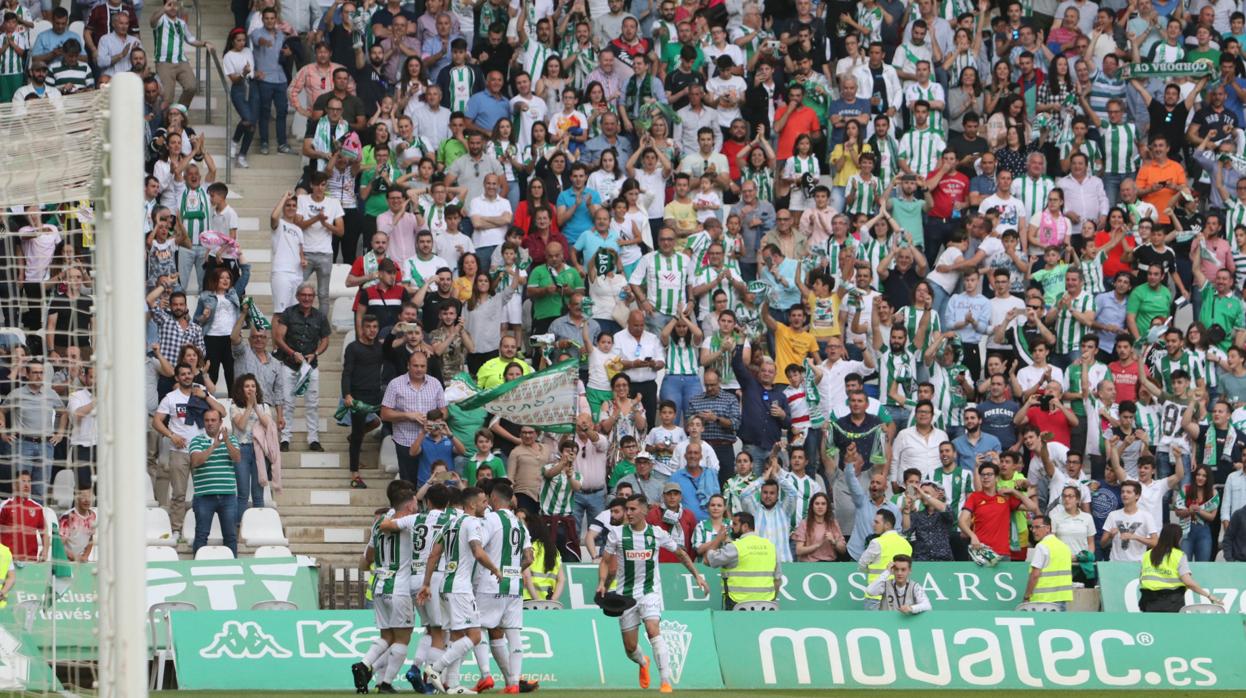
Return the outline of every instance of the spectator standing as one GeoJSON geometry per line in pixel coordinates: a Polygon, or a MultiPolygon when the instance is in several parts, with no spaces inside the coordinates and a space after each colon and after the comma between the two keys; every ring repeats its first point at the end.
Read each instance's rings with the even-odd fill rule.
{"type": "Polygon", "coordinates": [[[957,515],[948,510],[943,487],[928,480],[919,485],[913,493],[906,492],[903,497],[901,528],[912,543],[912,556],[916,561],[950,561],[955,559],[950,536],[959,534],[953,530],[957,515]]]}
{"type": "Polygon", "coordinates": [[[329,176],[324,172],[314,172],[307,178],[312,193],[298,196],[297,225],[303,230],[303,256],[308,261],[303,271],[303,282],[309,280],[314,272],[317,278],[316,292],[322,312],[331,306],[330,285],[333,258],[332,239],[343,235],[345,213],[339,200],[326,195],[329,176]]]}
{"type": "Polygon", "coordinates": [[[88,562],[95,547],[95,537],[98,515],[92,504],[93,493],[90,487],[80,488],[75,491],[74,506],[59,519],[59,531],[67,557],[72,561],[88,562]]]}
{"type": "Polygon", "coordinates": [[[767,466],[761,477],[753,481],[740,492],[740,504],[743,510],[753,515],[757,526],[757,533],[774,544],[781,562],[793,562],[793,547],[790,540],[794,513],[800,500],[800,496],[789,475],[782,472],[778,455],[770,455],[767,466]]]}
{"type": "Polygon", "coordinates": [[[13,497],[0,502],[0,546],[12,554],[12,559],[21,562],[33,562],[50,559],[51,547],[48,532],[50,528],[45,518],[45,509],[39,502],[32,498],[32,477],[29,471],[24,470],[18,473],[13,497]]]}
{"type": "MultiPolygon", "coordinates": [[[[679,484],[668,481],[662,488],[661,500],[651,506],[647,518],[647,522],[668,532],[678,545],[686,550],[692,550],[692,537],[697,524],[697,518],[690,509],[684,506],[682,499],[682,489],[679,484]]],[[[678,554],[663,550],[659,555],[659,563],[678,562],[678,554]]]]}
{"type": "Polygon", "coordinates": [[[728,464],[734,462],[734,446],[736,439],[736,433],[741,424],[741,413],[739,400],[734,393],[722,390],[721,377],[718,371],[712,368],[705,368],[703,375],[704,392],[688,401],[688,414],[701,416],[705,429],[703,439],[713,450],[719,464],[718,479],[721,487],[731,475],[728,464]]]}
{"type": "Polygon", "coordinates": [[[0,438],[7,443],[23,469],[32,474],[32,492],[36,498],[43,498],[51,482],[51,469],[55,458],[54,449],[65,437],[69,423],[64,401],[45,379],[46,364],[32,362],[25,365],[23,385],[13,389],[0,403],[0,438]]]}
{"type": "Polygon", "coordinates": [[[959,516],[959,526],[962,533],[969,537],[970,545],[975,548],[988,547],[1004,560],[1010,557],[1010,533],[1013,512],[1023,507],[1032,512],[1038,512],[1038,506],[1024,493],[1011,488],[998,489],[996,484],[1000,467],[994,463],[983,463],[978,469],[981,489],[970,493],[959,516]]]}
{"type": "MultiPolygon", "coordinates": [[[[187,45],[213,50],[212,43],[194,38],[185,20],[179,16],[180,5],[178,0],[166,0],[161,11],[152,15],[149,23],[154,32],[154,55],[157,73],[162,87],[162,100],[167,105],[172,105],[177,84],[183,87],[179,102],[189,109],[198,88],[198,82],[185,50],[187,45]]],[[[36,55],[41,43],[37,40],[34,50],[36,55]]],[[[67,15],[63,21],[68,21],[67,15]]]]}
{"type": "Polygon", "coordinates": [[[255,86],[258,91],[256,124],[260,145],[259,153],[266,156],[269,152],[269,137],[268,124],[271,110],[275,110],[274,119],[278,152],[291,153],[288,143],[287,128],[287,117],[289,106],[287,94],[288,79],[280,61],[290,50],[285,46],[286,34],[277,27],[278,17],[276,9],[270,7],[261,11],[262,27],[252,30],[249,35],[254,58],[255,86]]]}
{"type": "Polygon", "coordinates": [[[406,373],[391,380],[386,387],[381,403],[381,420],[392,423],[393,437],[402,479],[421,486],[419,457],[411,453],[411,446],[418,440],[423,440],[429,419],[428,413],[434,410],[444,410],[447,406],[442,384],[428,373],[428,356],[418,350],[411,354],[408,360],[406,373]]]}
{"type": "Polygon", "coordinates": [[[356,408],[356,401],[378,407],[382,399],[382,375],[384,360],[382,344],[378,338],[379,322],[376,316],[366,313],[362,319],[358,338],[345,347],[342,364],[341,390],[343,401],[349,412],[351,430],[348,439],[348,452],[351,488],[367,488],[359,472],[362,446],[364,435],[373,428],[371,413],[356,408]]]}
{"type": "Polygon", "coordinates": [[[550,460],[550,451],[545,443],[537,441],[537,430],[530,426],[522,426],[519,431],[520,443],[513,447],[508,457],[506,477],[514,483],[517,502],[519,506],[533,516],[539,513],[542,488],[544,483],[544,467],[550,460]]]}
{"type": "Polygon", "coordinates": [[[733,515],[731,528],[720,530],[711,542],[711,548],[706,554],[706,565],[724,569],[725,607],[729,610],[739,604],[756,601],[775,601],[783,583],[780,559],[772,542],[756,534],[754,517],[745,511],[733,515]]]}
{"type": "Polygon", "coordinates": [[[596,519],[605,508],[605,498],[607,481],[609,440],[599,433],[589,413],[579,413],[576,418],[574,440],[578,449],[574,460],[575,470],[580,481],[580,486],[572,495],[572,516],[578,530],[588,531],[592,521],[596,519]]]}
{"type": "Polygon", "coordinates": [[[95,369],[94,365],[88,365],[80,373],[80,388],[69,395],[66,408],[67,414],[72,423],[72,428],[68,443],[72,448],[72,459],[75,465],[77,489],[91,490],[92,481],[91,473],[96,463],[96,449],[98,440],[94,393],[95,369]]]}
{"type": "Polygon", "coordinates": [[[1052,533],[1051,519],[1045,515],[1038,515],[1031,521],[1030,528],[1035,542],[1034,553],[1029,561],[1030,571],[1026,589],[1022,599],[1027,602],[1055,604],[1060,611],[1066,611],[1073,599],[1072,555],[1068,546],[1052,533]]]}
{"type": "Polygon", "coordinates": [[[1120,495],[1123,508],[1110,512],[1104,521],[1100,544],[1105,547],[1111,545],[1110,561],[1136,562],[1141,561],[1145,553],[1156,544],[1157,536],[1152,517],[1138,507],[1143,488],[1137,481],[1128,481],[1121,484],[1120,495]]]}
{"type": "Polygon", "coordinates": [[[631,387],[640,397],[644,410],[647,424],[656,424],[658,387],[657,382],[658,372],[665,368],[664,359],[666,352],[657,336],[646,329],[646,315],[638,310],[634,310],[629,313],[626,328],[614,335],[614,351],[621,358],[623,371],[630,378],[631,387]]]}
{"type": "Polygon", "coordinates": [[[192,504],[195,515],[195,530],[192,548],[195,553],[207,543],[214,515],[219,519],[224,545],[237,555],[238,508],[235,464],[241,460],[240,446],[236,438],[223,427],[224,411],[213,407],[203,414],[204,432],[194,437],[189,444],[189,465],[192,470],[195,494],[192,504]]]}
{"type": "MultiPolygon", "coordinates": [[[[911,556],[913,548],[909,542],[895,530],[897,522],[893,513],[889,510],[880,510],[874,516],[872,525],[874,536],[858,559],[858,570],[866,572],[867,589],[872,586],[876,579],[891,568],[893,560],[899,555],[911,556]]],[[[882,598],[866,591],[864,605],[865,610],[878,610],[882,598]]]]}
{"type": "Polygon", "coordinates": [[[317,291],[308,283],[303,283],[296,291],[296,304],[274,317],[273,337],[278,351],[274,356],[282,362],[283,408],[287,422],[281,433],[281,451],[287,451],[292,434],[292,423],[296,398],[303,397],[309,450],[324,451],[319,442],[319,358],[328,348],[332,328],[324,312],[314,307],[317,291]]]}
{"type": "Polygon", "coordinates": [[[719,486],[716,473],[703,467],[702,443],[688,443],[683,455],[683,466],[670,475],[669,482],[676,484],[681,488],[682,500],[686,508],[691,511],[698,521],[706,519],[708,515],[706,506],[713,495],[719,494],[719,486]]]}

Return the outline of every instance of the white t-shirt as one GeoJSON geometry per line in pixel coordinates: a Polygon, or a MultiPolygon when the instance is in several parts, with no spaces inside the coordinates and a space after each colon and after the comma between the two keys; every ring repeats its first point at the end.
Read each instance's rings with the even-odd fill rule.
{"type": "MultiPolygon", "coordinates": [[[[1071,516],[1061,507],[1051,513],[1052,525],[1052,532],[1070,548],[1071,553],[1075,556],[1081,552],[1087,550],[1087,539],[1095,535],[1095,530],[1093,518],[1088,512],[1078,511],[1076,515],[1071,516]]],[[[1093,552],[1094,548],[1088,548],[1093,552]]]]}
{"type": "Polygon", "coordinates": [[[272,231],[272,247],[271,268],[273,272],[302,273],[299,251],[303,243],[303,232],[298,226],[279,218],[276,229],[272,231]]]}
{"type": "MultiPolygon", "coordinates": [[[[724,128],[729,127],[734,120],[742,117],[738,105],[743,99],[748,86],[741,76],[734,75],[726,79],[716,76],[708,80],[706,84],[706,91],[716,99],[729,94],[733,99],[735,106],[721,106],[717,109],[719,118],[719,125],[724,128]]],[[[728,47],[739,53],[739,47],[734,45],[728,47]]],[[[742,60],[736,63],[742,65],[742,60]]]]}
{"type": "MultiPolygon", "coordinates": [[[[1104,531],[1113,529],[1123,532],[1128,532],[1145,537],[1149,537],[1157,532],[1152,523],[1150,518],[1140,507],[1134,514],[1128,514],[1122,509],[1110,512],[1104,522],[1104,531]]],[[[1110,561],[1140,562],[1149,548],[1143,543],[1136,540],[1128,540],[1122,541],[1119,534],[1111,538],[1110,561]]]]}
{"type": "Polygon", "coordinates": [[[843,329],[846,335],[846,344],[855,346],[857,339],[863,339],[869,347],[871,342],[870,329],[872,318],[872,310],[874,303],[874,299],[881,295],[876,291],[870,290],[860,294],[860,324],[866,331],[862,333],[856,333],[851,330],[852,320],[856,312],[856,308],[847,308],[848,296],[841,302],[841,309],[845,310],[843,329]]]}
{"type": "Polygon", "coordinates": [[[1017,380],[1023,391],[1027,391],[1040,382],[1045,371],[1050,368],[1050,375],[1049,380],[1058,381],[1062,386],[1064,383],[1064,373],[1060,368],[1050,364],[1044,368],[1039,368],[1034,365],[1027,366],[1021,369],[1017,373],[1017,380]]]}
{"type": "Polygon", "coordinates": [[[651,174],[646,172],[641,168],[635,168],[634,177],[639,185],[642,193],[642,205],[646,207],[649,218],[663,218],[665,205],[665,177],[660,166],[651,174]]]}
{"type": "MultiPolygon", "coordinates": [[[[493,217],[513,213],[509,200],[501,196],[496,197],[491,201],[482,195],[469,201],[468,216],[478,216],[493,217]]],[[[501,245],[505,241],[506,225],[489,228],[475,227],[472,238],[476,247],[485,247],[501,245]]]]}
{"type": "MultiPolygon", "coordinates": [[[[1025,310],[1025,300],[1012,295],[1002,297],[996,296],[990,300],[991,310],[991,330],[1005,322],[1009,311],[1015,309],[1025,310]]],[[[1011,348],[1007,343],[996,343],[992,340],[988,340],[987,348],[1006,349],[1011,348]]]]}
{"type": "Polygon", "coordinates": [[[209,224],[209,229],[225,235],[230,235],[232,231],[236,231],[239,227],[239,217],[235,210],[232,206],[226,205],[224,209],[219,213],[214,210],[210,211],[209,224]]]}
{"type": "Polygon", "coordinates": [[[1012,230],[1020,232],[1026,223],[1026,209],[1020,199],[1015,197],[1002,198],[997,194],[993,194],[982,201],[979,207],[979,212],[984,214],[992,210],[999,211],[999,221],[994,230],[1000,235],[1007,230],[1012,230]]]}
{"type": "Polygon", "coordinates": [[[937,266],[944,265],[952,265],[965,259],[962,251],[954,247],[948,246],[938,257],[935,267],[930,270],[927,276],[928,280],[938,284],[949,294],[954,293],[961,275],[957,272],[940,272],[936,270],[937,266]]]}
{"type": "Polygon", "coordinates": [[[245,73],[249,77],[255,77],[255,68],[253,54],[250,48],[245,47],[241,50],[229,51],[222,57],[221,61],[223,70],[227,76],[244,75],[244,68],[249,68],[249,72],[245,73]]]}
{"type": "Polygon", "coordinates": [[[518,136],[518,146],[521,152],[531,145],[531,133],[532,125],[538,121],[545,122],[548,111],[548,107],[545,101],[534,93],[529,99],[518,95],[510,99],[512,113],[519,113],[518,136]],[[519,104],[527,104],[527,109],[521,112],[517,109],[519,104]]]}
{"type": "MultiPolygon", "coordinates": [[[[655,446],[661,444],[677,445],[687,441],[687,437],[682,428],[677,425],[669,429],[659,425],[650,430],[644,441],[647,446],[655,446]]],[[[655,472],[668,476],[676,471],[674,452],[669,456],[654,452],[654,459],[655,472]]]]}
{"type": "MultiPolygon", "coordinates": [[[[169,416],[167,427],[173,434],[185,440],[186,444],[180,449],[170,444],[171,451],[185,453],[190,441],[196,436],[203,433],[202,429],[195,425],[186,421],[186,406],[190,397],[176,387],[164,396],[157,409],[157,413],[169,416]]],[[[194,387],[203,387],[196,384],[194,387]]]]}
{"type": "Polygon", "coordinates": [[[1158,478],[1149,483],[1142,485],[1142,493],[1138,503],[1138,510],[1149,515],[1151,525],[1156,533],[1162,528],[1163,520],[1163,501],[1170,488],[1168,478],[1158,478]]]}
{"type": "MultiPolygon", "coordinates": [[[[305,219],[314,217],[323,212],[330,223],[344,217],[344,211],[339,200],[328,195],[323,200],[318,202],[313,200],[311,195],[300,195],[298,199],[298,214],[305,219]]],[[[305,253],[310,254],[318,253],[323,254],[332,254],[332,234],[328,227],[321,221],[303,230],[303,241],[305,253]]]]}
{"type": "Polygon", "coordinates": [[[475,245],[470,237],[456,230],[452,232],[448,231],[434,236],[434,252],[436,256],[444,259],[448,262],[451,269],[457,271],[459,259],[463,254],[475,252],[475,245]],[[462,249],[461,253],[458,248],[462,249]]]}
{"type": "Polygon", "coordinates": [[[95,400],[90,390],[83,388],[72,393],[68,398],[67,407],[73,421],[73,427],[69,442],[75,446],[95,446],[97,442],[96,412],[94,410],[82,417],[76,417],[73,413],[95,400]]]}

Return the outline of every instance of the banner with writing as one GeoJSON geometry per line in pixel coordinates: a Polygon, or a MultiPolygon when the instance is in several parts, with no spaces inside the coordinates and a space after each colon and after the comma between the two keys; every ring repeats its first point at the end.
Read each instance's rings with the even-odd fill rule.
{"type": "Polygon", "coordinates": [[[562,425],[574,422],[578,408],[579,393],[578,386],[578,360],[569,360],[540,371],[525,375],[496,387],[479,393],[458,404],[463,409],[473,409],[479,407],[518,424],[537,427],[562,425]]]}
{"type": "Polygon", "coordinates": [[[1147,63],[1133,63],[1127,64],[1120,69],[1119,80],[1152,78],[1163,79],[1177,77],[1189,77],[1196,78],[1214,75],[1217,68],[1207,61],[1199,61],[1187,62],[1147,63]]]}
{"type": "MultiPolygon", "coordinates": [[[[1222,599],[1227,610],[1234,614],[1246,614],[1246,565],[1220,562],[1190,562],[1190,569],[1195,580],[1214,595],[1222,599]]],[[[1105,612],[1140,612],[1138,607],[1140,574],[1140,563],[1114,562],[1099,562],[1098,566],[1102,607],[1105,612]]],[[[1198,604],[1207,603],[1206,599],[1186,590],[1186,604],[1198,604]]]]}

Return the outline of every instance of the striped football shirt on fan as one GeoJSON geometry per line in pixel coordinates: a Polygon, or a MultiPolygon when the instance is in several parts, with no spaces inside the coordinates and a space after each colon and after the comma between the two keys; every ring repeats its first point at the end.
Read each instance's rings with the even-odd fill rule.
{"type": "Polygon", "coordinates": [[[1087,332],[1089,328],[1075,317],[1073,313],[1095,312],[1094,296],[1084,289],[1079,295],[1073,298],[1068,308],[1061,307],[1057,313],[1056,322],[1056,333],[1057,352],[1064,354],[1078,350],[1080,342],[1087,332]]]}
{"type": "Polygon", "coordinates": [[[181,63],[187,60],[185,49],[186,43],[194,40],[185,21],[180,18],[171,19],[166,15],[161,15],[154,30],[154,39],[155,43],[154,58],[157,63],[181,63]]]}
{"type": "Polygon", "coordinates": [[[1027,211],[1027,219],[1036,220],[1046,206],[1048,194],[1055,188],[1055,183],[1050,177],[1044,176],[1033,178],[1027,174],[1015,179],[1011,186],[1011,194],[1020,198],[1027,211]]]}
{"type": "Polygon", "coordinates": [[[1104,173],[1117,175],[1134,173],[1137,169],[1139,164],[1139,152],[1137,144],[1137,132],[1135,124],[1109,124],[1101,127],[1101,134],[1103,142],[1104,173]]]}
{"type": "Polygon", "coordinates": [[[914,173],[923,178],[936,168],[942,153],[946,148],[946,144],[942,137],[931,128],[921,130],[910,130],[899,140],[899,157],[909,163],[909,167],[914,173]]]}
{"type": "Polygon", "coordinates": [[[48,84],[53,85],[63,92],[73,91],[91,88],[95,86],[94,78],[90,67],[81,60],[74,66],[65,65],[63,61],[58,61],[49,66],[48,84]]]}
{"type": "Polygon", "coordinates": [[[859,173],[850,176],[846,184],[845,194],[851,191],[854,195],[852,202],[847,205],[847,212],[852,215],[865,214],[872,217],[877,214],[882,190],[881,179],[872,176],[867,182],[859,173]]]}
{"type": "MultiPolygon", "coordinates": [[[[544,478],[539,502],[542,513],[552,516],[570,516],[572,512],[572,499],[573,491],[570,478],[564,471],[550,477],[544,478]]],[[[552,470],[561,470],[559,462],[545,465],[544,470],[547,474],[552,470]]],[[[573,476],[577,482],[582,477],[578,471],[574,471],[573,476]]]]}
{"type": "MultiPolygon", "coordinates": [[[[195,495],[237,495],[236,480],[236,470],[228,449],[223,443],[217,448],[214,438],[203,432],[192,439],[188,447],[189,453],[209,452],[206,462],[193,470],[192,478],[195,495]]],[[[232,434],[227,438],[236,449],[240,444],[232,434]]]]}
{"type": "Polygon", "coordinates": [[[675,253],[668,257],[664,256],[659,250],[646,255],[633,273],[631,283],[644,286],[647,299],[653,304],[656,312],[668,315],[677,315],[680,306],[686,302],[687,282],[690,275],[690,262],[684,254],[675,253]]]}

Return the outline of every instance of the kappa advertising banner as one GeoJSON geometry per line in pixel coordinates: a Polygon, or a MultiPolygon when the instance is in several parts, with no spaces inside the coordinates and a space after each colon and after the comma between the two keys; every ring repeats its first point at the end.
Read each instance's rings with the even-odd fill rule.
{"type": "MultiPolygon", "coordinates": [[[[1220,562],[1191,562],[1190,567],[1193,577],[1202,586],[1216,596],[1221,598],[1230,613],[1246,614],[1246,565],[1220,562]]],[[[1107,612],[1138,612],[1140,563],[1116,562],[1099,562],[1098,566],[1103,610],[1107,612]]],[[[1186,604],[1207,603],[1206,599],[1186,590],[1186,604]]]]}
{"type": "MultiPolygon", "coordinates": [[[[176,601],[193,603],[197,609],[228,611],[249,609],[255,602],[267,600],[289,600],[303,609],[318,609],[318,593],[316,571],[313,567],[300,567],[293,557],[255,560],[189,561],[148,563],[146,578],[147,605],[176,601]]],[[[9,606],[10,610],[26,600],[37,600],[42,604],[32,628],[32,635],[40,647],[48,648],[54,644],[64,650],[82,648],[92,654],[98,642],[94,634],[98,621],[96,564],[73,564],[73,576],[67,589],[52,599],[47,599],[50,564],[42,563],[24,566],[17,571],[17,582],[9,606]]]]}
{"type": "MultiPolygon", "coordinates": [[[[172,615],[179,687],[183,690],[353,690],[350,666],[365,654],[377,636],[372,611],[324,611],[309,613],[301,612],[183,612],[172,615]]],[[[637,668],[623,653],[618,622],[598,612],[559,611],[525,612],[523,676],[540,681],[543,688],[581,689],[635,687],[637,668]]],[[[723,688],[710,612],[668,612],[660,625],[671,660],[675,687],[689,689],[723,688]]],[[[463,667],[463,683],[471,687],[481,676],[469,652],[463,667]]],[[[408,657],[413,656],[419,640],[412,638],[408,657]]]]}
{"type": "MultiPolygon", "coordinates": [[[[1001,563],[993,568],[982,568],[971,563],[937,562],[917,566],[916,573],[936,608],[943,610],[1013,610],[1020,603],[1028,577],[1028,567],[1023,563],[1001,563]]],[[[866,575],[852,562],[837,563],[785,563],[782,568],[785,579],[779,598],[782,610],[862,610],[866,575]]],[[[662,564],[661,577],[665,608],[669,610],[722,610],[721,570],[700,566],[701,570],[710,586],[709,595],[701,592],[693,578],[681,564],[662,564]]],[[[567,584],[560,600],[567,609],[597,609],[594,598],[598,577],[598,566],[594,564],[566,564],[567,584]]]]}
{"type": "Polygon", "coordinates": [[[62,687],[36,643],[31,636],[18,630],[19,625],[0,625],[0,692],[20,693],[24,691],[39,692],[60,692],[62,687]]]}
{"type": "Polygon", "coordinates": [[[992,612],[941,613],[937,611],[912,617],[880,612],[818,613],[780,611],[775,613],[714,613],[713,618],[724,683],[728,689],[886,688],[893,689],[1043,689],[1075,688],[1081,690],[1195,689],[1246,690],[1246,638],[1240,617],[1218,616],[1040,613],[1001,614],[992,612]],[[1216,640],[1192,642],[1191,637],[1216,640]]]}

